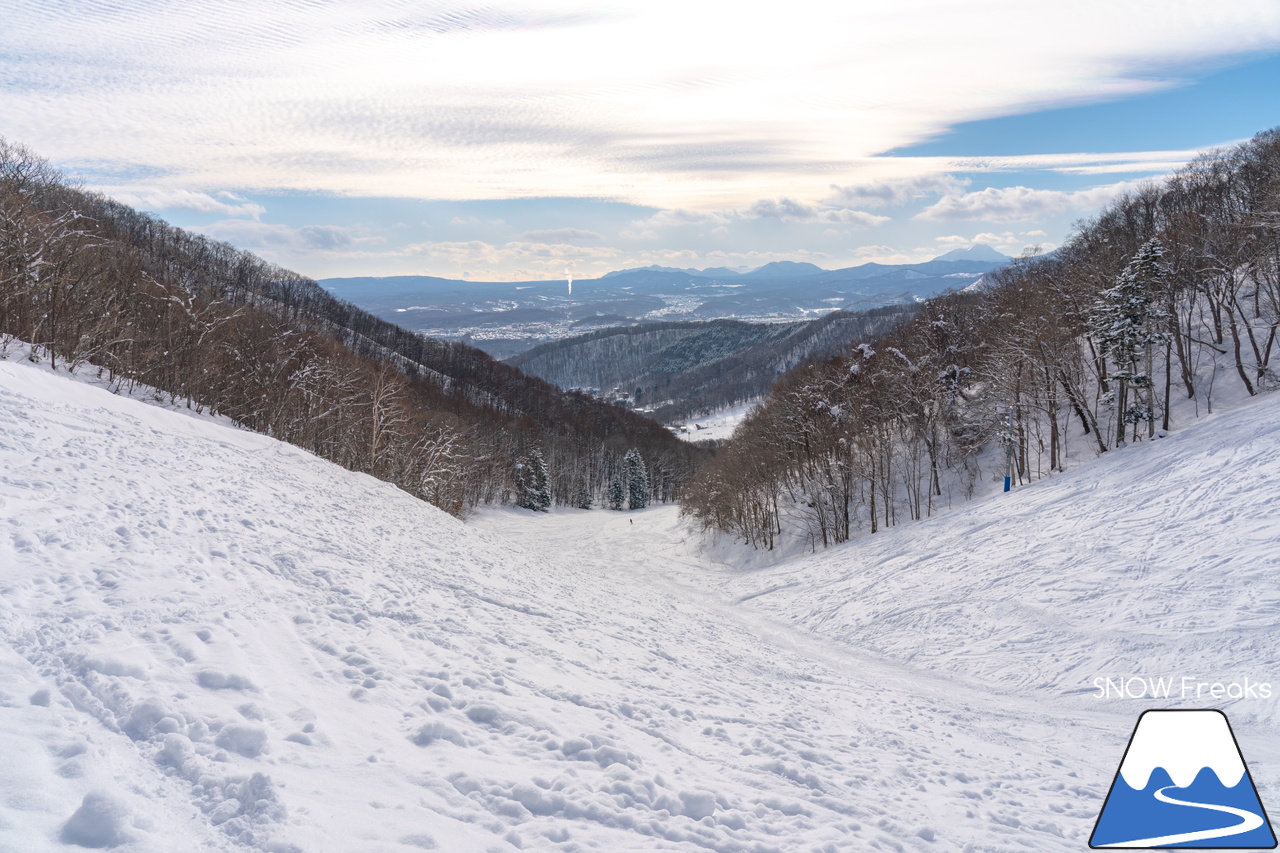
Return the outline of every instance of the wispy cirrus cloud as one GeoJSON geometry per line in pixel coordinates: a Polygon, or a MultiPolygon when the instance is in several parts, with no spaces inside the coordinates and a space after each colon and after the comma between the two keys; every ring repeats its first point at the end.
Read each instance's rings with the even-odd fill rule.
{"type": "Polygon", "coordinates": [[[970,158],[960,158],[950,161],[948,168],[954,171],[999,172],[1047,171],[1078,175],[1120,173],[1128,174],[1141,173],[1159,174],[1175,171],[1200,153],[1194,150],[1161,150],[1157,151],[1133,151],[1098,153],[1083,152],[970,158]]]}
{"type": "MultiPolygon", "coordinates": [[[[301,252],[313,251],[330,252],[347,250],[355,246],[358,239],[349,228],[329,225],[311,225],[295,228],[280,224],[273,224],[247,220],[227,220],[202,226],[195,226],[193,230],[244,249],[301,252]]],[[[373,242],[382,242],[382,237],[371,238],[373,242]]]]}
{"type": "Polygon", "coordinates": [[[143,210],[157,212],[181,210],[235,217],[248,217],[257,220],[266,212],[266,207],[250,202],[232,193],[220,192],[215,195],[184,189],[128,189],[100,188],[102,192],[120,202],[143,210]]]}
{"type": "MultiPolygon", "coordinates": [[[[951,0],[905,0],[870,16],[860,7],[801,2],[784,14],[746,14],[727,3],[663,0],[595,6],[575,0],[531,0],[518,9],[446,0],[415,6],[400,0],[370,0],[357,5],[288,0],[248,7],[230,0],[126,4],[71,0],[54,4],[21,2],[6,11],[0,41],[7,63],[0,99],[6,134],[87,175],[147,173],[147,187],[272,191],[289,188],[349,195],[448,199],[609,198],[662,209],[743,210],[763,196],[818,204],[830,184],[855,188],[869,158],[937,135],[958,123],[1175,87],[1186,64],[1280,48],[1280,6],[1266,0],[1220,0],[1211,5],[1099,0],[1027,8],[1021,0],[989,0],[980,16],[951,0]],[[1028,39],[1027,32],[1051,32],[1054,39],[1028,39]]],[[[852,209],[893,204],[912,188],[865,187],[834,206],[852,209]]],[[[1120,165],[1101,161],[1073,168],[1106,170],[1120,165]]]]}
{"type": "MultiPolygon", "coordinates": [[[[917,253],[953,221],[983,222],[983,234],[1040,227],[1059,240],[1069,227],[1068,214],[1104,204],[1109,195],[1085,183],[1169,172],[1196,152],[1114,149],[1057,154],[1050,133],[1032,147],[1002,135],[997,156],[952,157],[928,140],[982,139],[984,120],[1188,88],[1213,65],[1280,49],[1280,6],[1271,0],[1217,0],[1212,4],[1095,0],[1028,6],[1021,0],[986,0],[981,16],[953,0],[903,0],[876,10],[803,1],[780,14],[746,11],[724,2],[532,0],[513,6],[450,0],[365,0],[359,4],[290,0],[247,6],[234,0],[192,0],[182,3],[19,0],[3,10],[0,109],[8,139],[24,143],[86,183],[112,186],[114,196],[309,272],[447,272],[457,267],[495,278],[564,261],[615,266],[663,262],[643,251],[689,252],[700,264],[719,248],[750,265],[746,250],[773,251],[782,260],[825,251],[834,264],[917,253]],[[370,203],[356,216],[337,209],[345,199],[370,203]],[[857,255],[873,239],[873,255],[857,255]]],[[[1134,145],[1160,146],[1160,136],[1145,132],[1134,145]]],[[[1121,139],[1102,130],[1078,139],[1121,139]]]]}

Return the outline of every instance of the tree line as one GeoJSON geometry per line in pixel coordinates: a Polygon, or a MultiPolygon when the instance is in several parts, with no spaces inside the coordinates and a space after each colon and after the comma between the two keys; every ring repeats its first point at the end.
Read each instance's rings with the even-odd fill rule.
{"type": "Polygon", "coordinates": [[[1007,472],[1012,483],[1026,483],[1062,470],[1072,455],[1104,453],[1126,443],[1152,438],[1175,426],[1173,412],[1209,413],[1229,383],[1237,394],[1254,395],[1277,387],[1273,359],[1280,320],[1280,130],[1270,130],[1235,148],[1206,152],[1164,182],[1145,184],[1078,226],[1063,247],[1045,256],[1028,257],[990,274],[984,290],[940,295],[886,334],[858,343],[839,356],[809,361],[786,375],[687,489],[682,511],[710,529],[728,532],[757,547],[770,549],[786,530],[807,537],[817,548],[924,516],[972,496],[980,480],[1007,472]]]}
{"type": "Polygon", "coordinates": [[[224,243],[187,232],[103,196],[73,187],[46,160],[0,137],[0,333],[32,344],[32,357],[71,367],[92,365],[119,389],[146,386],[197,409],[225,415],[247,428],[288,441],[355,471],[367,472],[459,516],[477,504],[515,501],[520,461],[536,451],[545,457],[551,501],[576,506],[585,492],[600,504],[632,447],[644,453],[655,500],[673,501],[707,453],[683,443],[650,419],[532,378],[472,347],[420,337],[335,298],[311,280],[224,243]]]}

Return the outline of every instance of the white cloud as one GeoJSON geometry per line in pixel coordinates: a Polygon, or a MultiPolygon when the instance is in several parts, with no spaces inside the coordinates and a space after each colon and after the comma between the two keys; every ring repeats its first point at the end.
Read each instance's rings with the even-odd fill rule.
{"type": "Polygon", "coordinates": [[[880,225],[891,220],[891,217],[871,214],[866,212],[843,208],[839,209],[822,211],[818,217],[820,221],[845,225],[857,229],[864,229],[880,225]]]}
{"type": "Polygon", "coordinates": [[[296,233],[306,247],[324,250],[338,250],[346,248],[354,244],[354,240],[349,229],[340,226],[308,225],[297,229],[296,233]]]}
{"type": "Polygon", "coordinates": [[[481,240],[465,241],[425,241],[383,253],[380,257],[384,261],[395,258],[423,258],[429,262],[432,275],[499,281],[506,280],[541,279],[554,272],[553,278],[562,278],[565,267],[575,267],[581,263],[604,263],[622,254],[621,250],[610,247],[583,247],[570,244],[521,241],[511,241],[500,246],[481,240]]]}
{"type": "Polygon", "coordinates": [[[1000,188],[991,187],[975,192],[945,196],[913,218],[921,220],[949,221],[958,220],[974,220],[996,222],[1028,221],[1047,214],[1054,214],[1073,209],[1098,209],[1138,185],[1127,182],[1078,191],[1063,191],[1035,189],[1023,186],[1000,188]]]}
{"type": "Polygon", "coordinates": [[[724,215],[717,212],[675,208],[661,210],[645,219],[635,221],[631,224],[642,231],[651,231],[655,229],[713,224],[718,225],[725,224],[728,220],[724,215]]]}
{"type": "Polygon", "coordinates": [[[971,182],[946,174],[921,174],[907,177],[877,180],[845,186],[832,185],[833,194],[830,199],[837,204],[855,204],[872,207],[885,205],[898,206],[915,199],[931,195],[945,195],[957,193],[971,182]]]}
{"type": "Polygon", "coordinates": [[[996,156],[954,159],[947,165],[953,171],[977,172],[1021,172],[1042,170],[1076,175],[1120,173],[1168,173],[1176,170],[1200,153],[1192,149],[1135,152],[1095,153],[1066,153],[996,156]]]}
{"type": "Polygon", "coordinates": [[[526,241],[556,241],[579,240],[600,240],[604,237],[597,232],[573,228],[534,230],[525,232],[516,236],[515,240],[526,241]]]}
{"type": "Polygon", "coordinates": [[[272,224],[246,220],[225,220],[191,229],[243,249],[269,251],[283,251],[288,253],[333,252],[351,249],[361,240],[355,237],[350,229],[338,226],[320,225],[311,225],[295,228],[279,224],[272,224]]]}
{"type": "Polygon", "coordinates": [[[697,251],[685,249],[667,249],[643,253],[649,262],[656,262],[663,265],[686,266],[693,266],[700,263],[702,255],[697,251]]]}
{"type": "Polygon", "coordinates": [[[207,193],[183,189],[145,189],[103,188],[102,192],[122,203],[146,211],[160,212],[168,210],[182,210],[236,217],[247,217],[257,220],[267,210],[262,206],[229,192],[216,193],[229,201],[222,201],[207,193]]]}
{"type": "MultiPolygon", "coordinates": [[[[7,10],[0,38],[9,83],[0,83],[5,133],[81,174],[153,174],[159,184],[196,190],[296,188],[350,195],[456,199],[553,197],[608,198],[660,208],[743,210],[759,198],[789,196],[813,205],[831,183],[854,193],[835,206],[889,204],[926,187],[859,186],[869,157],[940,134],[960,122],[1168,88],[1184,68],[1215,57],[1239,57],[1280,46],[1280,6],[1270,0],[1219,0],[1212,4],[1095,0],[1029,6],[1022,0],[987,0],[980,14],[953,0],[904,0],[868,16],[860,5],[800,2],[781,14],[746,14],[725,2],[625,2],[568,14],[550,0],[533,0],[530,12],[494,11],[451,0],[416,6],[397,0],[372,0],[356,5],[285,1],[248,7],[228,0],[195,0],[182,4],[65,5],[24,3],[7,10]]],[[[1128,169],[1115,160],[1062,164],[1063,170],[1128,169]]]]}
{"type": "Polygon", "coordinates": [[[775,200],[758,200],[739,214],[745,218],[772,218],[787,222],[821,222],[839,224],[856,229],[865,229],[890,221],[890,217],[870,214],[865,212],[846,208],[832,209],[804,204],[788,198],[782,198],[775,200]]]}
{"type": "Polygon", "coordinates": [[[417,243],[407,247],[403,250],[405,254],[425,256],[430,259],[457,266],[481,264],[497,265],[501,259],[500,254],[496,247],[483,241],[428,241],[417,243]]]}
{"type": "Polygon", "coordinates": [[[585,248],[570,244],[551,244],[538,242],[512,241],[504,245],[503,254],[521,258],[552,258],[557,259],[597,257],[612,257],[620,254],[619,250],[605,247],[595,247],[585,248]]]}
{"type": "Polygon", "coordinates": [[[1047,236],[1046,232],[1039,230],[1015,233],[1010,230],[999,233],[985,232],[969,237],[958,235],[949,235],[933,238],[944,248],[968,248],[975,245],[986,245],[998,249],[1009,256],[1016,256],[1033,247],[1040,246],[1042,251],[1046,251],[1043,241],[1036,238],[1047,236]]]}
{"type": "Polygon", "coordinates": [[[745,218],[772,218],[787,221],[810,221],[816,219],[820,213],[817,208],[797,202],[788,198],[781,198],[776,200],[758,200],[747,208],[742,214],[745,218]]]}
{"type": "Polygon", "coordinates": [[[934,255],[928,250],[916,250],[910,254],[893,247],[881,245],[860,246],[854,250],[854,255],[863,263],[898,264],[915,263],[928,260],[934,255]]]}

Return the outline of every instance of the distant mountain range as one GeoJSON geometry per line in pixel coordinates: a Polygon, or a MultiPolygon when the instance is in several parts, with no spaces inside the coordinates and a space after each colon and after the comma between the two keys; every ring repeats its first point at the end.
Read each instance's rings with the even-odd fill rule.
{"type": "Polygon", "coordinates": [[[669,267],[654,265],[611,272],[601,278],[612,278],[644,272],[666,272],[711,279],[775,280],[779,279],[798,280],[817,279],[825,281],[838,279],[861,280],[878,277],[896,270],[913,270],[928,276],[952,274],[960,270],[952,267],[937,267],[938,263],[976,262],[982,268],[979,274],[1010,262],[1011,258],[986,245],[976,245],[966,249],[955,249],[921,264],[890,265],[871,263],[835,270],[826,270],[811,263],[783,261],[772,262],[755,269],[733,269],[725,267],[702,269],[669,267]]]}
{"type": "Polygon", "coordinates": [[[908,304],[947,290],[964,290],[990,271],[1010,262],[1010,258],[984,246],[954,250],[924,263],[898,265],[871,263],[830,271],[812,264],[780,261],[747,271],[726,268],[688,269],[655,266],[611,272],[598,278],[574,281],[571,293],[566,281],[477,282],[421,276],[334,278],[319,281],[330,292],[403,327],[437,338],[466,341],[499,357],[509,357],[543,343],[602,328],[657,322],[729,319],[770,322],[811,320],[837,310],[854,312],[882,306],[908,304]]]}
{"type": "Polygon", "coordinates": [[[605,274],[604,278],[626,275],[636,272],[652,271],[680,273],[705,278],[736,277],[755,279],[770,279],[792,277],[800,277],[825,272],[821,267],[808,263],[781,261],[770,263],[755,269],[748,268],[737,270],[725,267],[717,267],[700,270],[692,268],[678,268],[655,265],[612,272],[605,274]]]}

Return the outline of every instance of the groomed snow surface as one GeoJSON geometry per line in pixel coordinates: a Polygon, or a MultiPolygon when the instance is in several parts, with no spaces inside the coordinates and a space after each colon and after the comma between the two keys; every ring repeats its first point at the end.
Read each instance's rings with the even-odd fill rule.
{"type": "Polygon", "coordinates": [[[688,419],[684,422],[684,431],[677,433],[681,439],[693,442],[707,440],[726,440],[730,438],[737,427],[753,409],[760,405],[759,400],[723,409],[710,414],[688,419]]]}
{"type": "Polygon", "coordinates": [[[1109,453],[1075,471],[938,517],[771,568],[743,570],[710,561],[667,506],[636,512],[489,510],[465,525],[375,479],[346,472],[294,448],[204,418],[146,405],[20,360],[0,364],[0,851],[276,851],[1050,851],[1083,850],[1138,714],[1147,707],[1224,707],[1266,805],[1280,792],[1280,585],[1280,395],[1204,421],[1170,437],[1109,453]],[[1272,682],[1272,699],[1097,699],[1093,679],[1132,675],[1272,682]]]}

